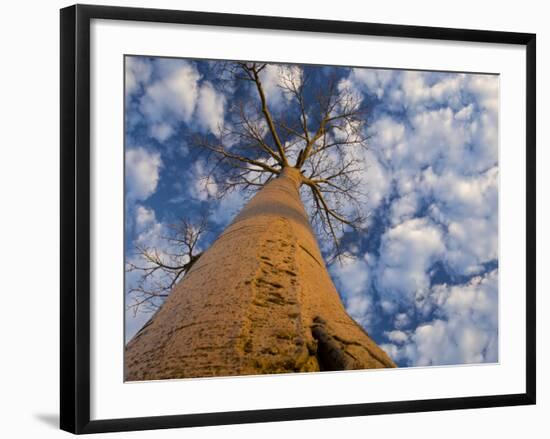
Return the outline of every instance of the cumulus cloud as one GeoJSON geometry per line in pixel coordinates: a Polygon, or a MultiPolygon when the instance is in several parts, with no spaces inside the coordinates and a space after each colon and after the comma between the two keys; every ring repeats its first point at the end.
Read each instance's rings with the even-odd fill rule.
{"type": "Polygon", "coordinates": [[[409,220],[390,229],[383,235],[380,252],[380,258],[377,269],[377,284],[381,297],[383,307],[388,311],[396,309],[399,304],[413,305],[416,298],[422,295],[429,289],[430,284],[429,267],[444,254],[445,248],[441,229],[427,218],[417,218],[409,220]]]}
{"type": "Polygon", "coordinates": [[[385,165],[390,171],[394,171],[397,167],[395,162],[395,158],[404,155],[406,151],[405,137],[406,133],[404,123],[386,115],[382,115],[371,123],[369,130],[369,134],[372,138],[369,142],[370,148],[376,151],[383,161],[385,165]]]}
{"type": "Polygon", "coordinates": [[[432,105],[435,103],[443,103],[448,106],[455,106],[459,103],[458,94],[462,84],[462,80],[466,75],[462,74],[458,75],[442,75],[439,80],[432,81],[435,75],[426,72],[412,71],[402,71],[401,88],[404,94],[404,101],[406,105],[432,105]]]}
{"type": "Polygon", "coordinates": [[[167,248],[167,242],[160,237],[166,234],[165,225],[157,220],[155,211],[152,208],[146,207],[140,204],[137,204],[134,211],[135,234],[134,244],[144,248],[156,248],[161,255],[167,248]]]}
{"type": "Polygon", "coordinates": [[[421,366],[491,362],[498,362],[498,271],[494,270],[482,276],[477,276],[467,283],[460,285],[438,285],[433,288],[430,295],[432,301],[436,302],[437,318],[419,325],[414,331],[391,331],[386,334],[389,343],[384,344],[384,348],[395,358],[404,359],[411,365],[421,366]]]}
{"type": "Polygon", "coordinates": [[[386,337],[392,342],[397,344],[401,344],[406,342],[409,340],[409,336],[406,332],[398,330],[394,330],[386,333],[386,337]]]}
{"type": "Polygon", "coordinates": [[[396,75],[396,71],[379,69],[353,69],[351,75],[351,82],[364,86],[362,88],[365,92],[375,94],[381,100],[387,92],[388,87],[392,84],[396,75]]]}
{"type": "Polygon", "coordinates": [[[196,124],[196,128],[205,132],[210,132],[217,134],[224,120],[225,96],[214,88],[211,82],[205,80],[193,62],[184,60],[159,58],[153,60],[142,57],[128,57],[126,65],[126,75],[127,93],[135,93],[139,90],[137,109],[146,123],[149,136],[162,143],[174,135],[182,123],[189,125],[196,124]]]}
{"type": "Polygon", "coordinates": [[[423,172],[415,192],[411,193],[430,197],[432,203],[427,214],[435,221],[443,225],[448,230],[445,238],[447,249],[445,261],[454,272],[461,274],[474,274],[480,271],[483,264],[497,259],[498,247],[498,167],[495,166],[482,173],[467,176],[455,173],[451,171],[442,175],[436,175],[430,167],[423,172]]]}
{"type": "Polygon", "coordinates": [[[391,224],[396,225],[422,213],[451,231],[445,239],[451,251],[447,261],[457,273],[475,273],[483,263],[496,258],[497,240],[497,220],[498,198],[497,135],[498,77],[484,75],[448,74],[424,72],[396,72],[355,69],[350,76],[358,88],[386,97],[383,106],[388,112],[380,111],[369,129],[372,136],[371,146],[378,150],[397,193],[390,206],[391,224]],[[400,104],[401,112],[396,116],[396,103],[400,104]]]}
{"type": "Polygon", "coordinates": [[[169,65],[170,61],[163,60],[161,69],[165,74],[165,76],[160,77],[146,87],[145,93],[140,102],[140,108],[143,114],[153,123],[166,123],[166,121],[175,119],[182,121],[189,122],[194,111],[199,93],[199,87],[198,82],[200,78],[200,74],[194,66],[186,62],[180,61],[173,65],[169,65]]]}
{"type": "Polygon", "coordinates": [[[205,81],[200,89],[197,106],[197,117],[200,124],[203,128],[208,130],[213,133],[219,133],[220,129],[223,125],[224,119],[224,115],[225,97],[216,91],[210,82],[205,81]]]}
{"type": "Polygon", "coordinates": [[[366,193],[367,193],[366,208],[368,212],[376,208],[385,200],[389,193],[391,188],[391,178],[388,171],[379,158],[376,151],[368,150],[363,153],[363,158],[366,167],[362,175],[361,183],[367,188],[366,193]]]}
{"type": "Polygon", "coordinates": [[[261,71],[261,80],[268,101],[271,108],[278,110],[285,106],[292,98],[292,96],[284,91],[282,86],[292,84],[298,88],[301,84],[303,80],[303,71],[299,66],[291,65],[285,65],[269,64],[261,71]]]}
{"type": "Polygon", "coordinates": [[[371,148],[375,148],[391,182],[390,202],[387,208],[388,225],[382,236],[374,278],[380,297],[382,310],[393,317],[393,330],[385,332],[388,342],[382,345],[395,360],[415,365],[469,363],[493,361],[497,358],[497,271],[485,272],[485,264],[498,260],[498,77],[485,75],[450,74],[426,72],[398,72],[355,69],[349,78],[357,88],[381,100],[370,127],[371,148]],[[454,285],[432,285],[435,263],[441,263],[450,274],[467,277],[479,274],[466,284],[454,285]]]}
{"type": "Polygon", "coordinates": [[[134,201],[145,200],[154,193],[157,187],[159,179],[159,171],[162,165],[162,161],[158,152],[150,152],[142,147],[129,147],[125,153],[125,161],[126,193],[129,201],[134,201]]]}
{"type": "Polygon", "coordinates": [[[486,75],[450,74],[423,72],[400,72],[384,73],[385,81],[376,81],[380,71],[355,69],[350,76],[350,80],[360,89],[367,93],[382,87],[376,94],[385,96],[383,104],[388,113],[381,112],[376,119],[370,131],[377,137],[372,143],[380,144],[385,150],[387,159],[392,160],[394,165],[401,166],[411,160],[419,166],[434,164],[439,161],[442,165],[449,164],[466,172],[484,170],[495,164],[497,159],[497,143],[498,77],[486,75]],[[400,117],[395,118],[396,112],[401,113],[400,117]]]}
{"type": "Polygon", "coordinates": [[[407,313],[406,313],[400,312],[402,313],[397,313],[394,318],[393,325],[394,327],[398,329],[402,329],[408,327],[411,323],[411,319],[407,313]]]}
{"type": "Polygon", "coordinates": [[[169,123],[157,123],[150,126],[149,131],[150,135],[154,138],[161,143],[168,139],[174,134],[175,130],[169,123]]]}
{"type": "Polygon", "coordinates": [[[468,75],[467,90],[475,95],[478,103],[484,109],[490,112],[494,115],[498,112],[499,102],[499,82],[498,77],[485,75],[468,75]]]}
{"type": "Polygon", "coordinates": [[[405,221],[413,218],[419,208],[420,200],[418,193],[411,191],[398,198],[391,204],[390,213],[390,220],[393,225],[398,225],[405,221]]]}
{"type": "Polygon", "coordinates": [[[125,92],[127,96],[131,95],[142,87],[148,82],[151,76],[152,72],[151,64],[140,57],[131,57],[129,56],[125,58],[125,92]]]}
{"type": "Polygon", "coordinates": [[[338,262],[333,264],[330,271],[336,283],[343,298],[345,307],[348,314],[358,322],[365,327],[369,327],[373,320],[372,298],[369,293],[372,279],[370,269],[375,263],[375,257],[367,253],[363,258],[345,258],[338,262]]]}
{"type": "Polygon", "coordinates": [[[156,218],[154,210],[148,208],[141,205],[138,205],[136,209],[136,221],[135,221],[137,232],[140,233],[147,229],[151,228],[152,225],[156,224],[156,218]]]}
{"type": "Polygon", "coordinates": [[[194,163],[191,169],[187,174],[187,178],[190,183],[187,185],[188,193],[191,197],[197,200],[205,201],[216,196],[218,192],[218,186],[215,180],[210,175],[207,167],[204,161],[200,160],[194,163]]]}

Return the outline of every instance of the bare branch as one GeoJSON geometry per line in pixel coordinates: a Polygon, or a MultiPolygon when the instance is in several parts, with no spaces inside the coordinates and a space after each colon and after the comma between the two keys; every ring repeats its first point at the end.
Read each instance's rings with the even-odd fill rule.
{"type": "Polygon", "coordinates": [[[224,157],[238,162],[245,163],[259,167],[266,171],[277,174],[280,172],[273,167],[261,161],[229,152],[222,145],[216,146],[211,144],[206,141],[201,141],[200,145],[209,150],[216,153],[221,155],[224,157]]]}
{"type": "Polygon", "coordinates": [[[184,219],[177,223],[168,226],[168,233],[160,236],[164,244],[163,250],[157,247],[151,248],[137,244],[135,256],[126,262],[126,273],[136,273],[139,277],[131,285],[127,292],[128,296],[132,299],[132,303],[127,306],[136,315],[139,311],[146,312],[153,312],[164,302],[174,287],[187,273],[200,257],[202,253],[197,251],[198,242],[207,230],[206,214],[196,224],[184,219]]]}
{"type": "MultiPolygon", "coordinates": [[[[268,107],[266,98],[265,94],[259,75],[261,69],[258,69],[255,64],[250,70],[251,70],[261,102],[262,107],[261,109],[267,123],[273,139],[276,145],[280,158],[281,162],[283,166],[288,166],[288,162],[285,154],[284,149],[278,134],[270,111],[268,107]]],[[[266,66],[264,65],[262,69],[266,66]]]]}
{"type": "MultiPolygon", "coordinates": [[[[303,184],[312,190],[302,192],[314,227],[321,239],[327,237],[336,244],[346,230],[360,228],[365,220],[361,210],[365,206],[366,194],[362,191],[365,154],[361,152],[367,148],[366,111],[360,96],[338,77],[313,76],[317,74],[313,68],[290,65],[277,65],[277,85],[285,98],[282,104],[276,106],[270,103],[262,80],[268,72],[268,64],[251,62],[227,63],[226,69],[235,87],[239,86],[241,91],[233,100],[226,114],[226,124],[218,138],[203,138],[196,143],[210,153],[207,160],[211,168],[208,177],[216,182],[220,198],[233,190],[242,190],[252,193],[280,174],[293,161],[304,177],[303,184]],[[258,98],[252,100],[250,92],[258,98]]],[[[273,75],[274,71],[271,65],[268,74],[273,75]]]]}

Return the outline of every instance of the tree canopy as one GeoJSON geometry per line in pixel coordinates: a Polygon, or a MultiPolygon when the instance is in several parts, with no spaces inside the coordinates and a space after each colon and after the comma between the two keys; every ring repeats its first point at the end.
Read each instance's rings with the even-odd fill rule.
{"type": "Polygon", "coordinates": [[[309,69],[294,65],[278,65],[278,85],[288,103],[280,111],[274,111],[268,99],[261,75],[268,65],[264,63],[224,63],[219,69],[225,87],[248,87],[249,91],[229,105],[227,122],[219,128],[217,135],[195,136],[196,144],[210,153],[210,171],[206,178],[215,181],[221,197],[233,190],[255,191],[282,172],[282,168],[291,166],[300,170],[303,178],[302,186],[307,189],[302,194],[310,215],[310,219],[321,240],[329,237],[334,255],[340,254],[339,241],[345,227],[357,229],[364,225],[365,213],[363,209],[366,192],[360,177],[366,165],[359,150],[367,147],[366,122],[367,112],[361,97],[343,82],[329,76],[322,82],[310,80],[309,69]]]}
{"type": "MultiPolygon", "coordinates": [[[[345,83],[328,74],[322,81],[311,81],[313,70],[305,66],[248,62],[222,62],[213,66],[220,80],[217,86],[234,91],[239,88],[242,93],[232,93],[235,98],[228,106],[224,123],[218,126],[215,133],[193,133],[191,143],[197,154],[206,154],[209,167],[202,183],[206,186],[214,182],[218,188],[217,197],[223,197],[234,191],[243,191],[252,194],[281,173],[284,168],[293,167],[300,170],[302,199],[309,213],[311,223],[329,259],[343,257],[340,240],[346,229],[361,229],[367,214],[363,210],[366,195],[361,179],[365,164],[360,150],[367,148],[366,121],[367,112],[361,96],[345,83]],[[263,79],[266,68],[277,69],[276,84],[286,101],[284,108],[276,109],[270,102],[263,79]]],[[[206,219],[195,225],[183,218],[164,239],[171,251],[160,252],[155,248],[136,247],[143,264],[129,263],[126,270],[141,273],[140,281],[129,292],[135,299],[131,307],[136,311],[145,307],[155,310],[201,254],[196,252],[197,243],[206,229],[206,219]]]]}

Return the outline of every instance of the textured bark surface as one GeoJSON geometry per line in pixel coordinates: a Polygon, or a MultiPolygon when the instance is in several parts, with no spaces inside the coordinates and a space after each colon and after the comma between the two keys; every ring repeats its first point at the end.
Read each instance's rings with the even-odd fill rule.
{"type": "Polygon", "coordinates": [[[260,190],[225,231],[201,257],[170,295],[162,307],[127,345],[125,356],[125,380],[145,380],[196,377],[395,367],[391,359],[371,339],[364,330],[347,315],[325,266],[299,195],[299,171],[291,168],[260,190]]]}

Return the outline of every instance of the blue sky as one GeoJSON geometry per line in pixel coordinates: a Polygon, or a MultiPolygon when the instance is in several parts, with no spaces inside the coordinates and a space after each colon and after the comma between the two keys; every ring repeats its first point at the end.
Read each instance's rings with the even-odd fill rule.
{"type": "MultiPolygon", "coordinates": [[[[366,166],[360,180],[368,194],[363,207],[369,215],[367,232],[348,232],[342,237],[345,249],[356,257],[331,264],[329,270],[348,312],[390,355],[399,366],[417,366],[496,362],[498,358],[498,75],[490,75],[316,66],[280,66],[272,64],[261,73],[269,103],[275,112],[291,111],[292,103],[277,85],[283,68],[309,73],[313,85],[320,86],[329,76],[337,79],[340,87],[353,91],[369,108],[366,131],[370,137],[368,150],[361,153],[366,166]]],[[[228,109],[231,102],[248,92],[242,87],[221,87],[217,61],[126,56],[125,160],[126,164],[126,221],[125,248],[130,259],[135,244],[162,247],[161,234],[180,217],[196,218],[208,211],[210,231],[200,243],[205,249],[227,225],[247,199],[246,193],[234,192],[219,200],[217,184],[203,184],[209,162],[193,143],[193,133],[215,136],[220,126],[229,122],[228,109]]],[[[144,324],[151,314],[126,314],[126,335],[128,339],[144,324]]],[[[126,278],[127,287],[135,284],[135,274],[129,273],[126,278]]]]}

